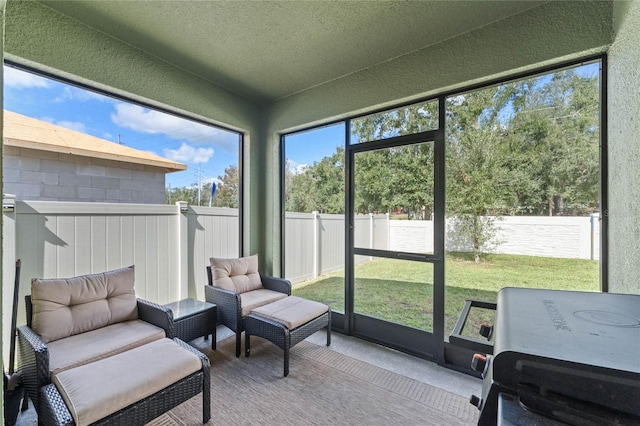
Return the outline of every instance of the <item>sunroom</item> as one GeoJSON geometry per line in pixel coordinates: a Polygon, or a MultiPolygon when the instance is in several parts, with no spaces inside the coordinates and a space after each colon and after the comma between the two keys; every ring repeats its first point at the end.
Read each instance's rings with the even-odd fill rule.
{"type": "MultiPolygon", "coordinates": [[[[207,211],[184,205],[158,206],[167,226],[157,231],[182,235],[168,253],[176,267],[163,264],[162,248],[152,248],[157,264],[140,265],[132,255],[63,266],[46,264],[53,235],[43,241],[37,256],[25,260],[19,237],[4,223],[3,282],[3,356],[8,356],[7,329],[10,320],[13,262],[21,256],[24,266],[20,297],[29,292],[29,278],[50,274],[79,275],[136,263],[143,271],[135,291],[154,302],[163,304],[187,297],[204,300],[205,264],[210,256],[238,257],[259,254],[261,272],[299,282],[298,294],[330,303],[334,312],[333,330],[468,373],[475,346],[469,337],[449,340],[465,300],[496,298],[465,281],[496,278],[451,267],[473,268],[490,243],[472,240],[469,250],[457,250],[449,216],[462,216],[475,198],[461,198],[465,183],[481,181],[501,190],[531,182],[501,174],[507,162],[511,171],[528,171],[541,151],[508,153],[488,171],[473,173],[448,156],[466,141],[480,141],[472,125],[458,136],[473,99],[485,101],[474,121],[488,120],[488,103],[506,95],[491,124],[493,140],[516,142],[506,124],[519,107],[531,116],[549,104],[518,102],[549,82],[589,81],[591,105],[564,109],[562,117],[590,111],[593,121],[580,127],[591,143],[589,191],[571,185],[561,197],[536,199],[513,191],[492,204],[484,201],[470,217],[501,216],[487,226],[517,227],[520,216],[553,216],[569,228],[586,228],[586,236],[567,237],[553,230],[542,246],[576,239],[591,245],[574,249],[582,254],[555,256],[589,259],[583,264],[560,263],[542,282],[544,288],[563,289],[564,282],[588,269],[584,291],[638,295],[640,243],[638,172],[640,117],[640,4],[632,1],[536,1],[224,2],[10,1],[3,2],[3,48],[5,65],[238,134],[239,201],[230,253],[213,253],[214,241],[224,237],[206,230],[207,211]],[[295,195],[291,185],[314,164],[339,165],[339,173],[324,173],[315,167],[306,182],[323,182],[327,197],[305,204],[303,185],[295,195]],[[191,233],[208,232],[203,247],[190,247],[191,233]],[[402,295],[390,283],[418,289],[402,295]],[[312,291],[315,284],[327,284],[329,295],[312,291]],[[571,225],[567,216],[581,216],[585,225],[571,225]],[[411,246],[407,241],[417,235],[425,240],[411,246]],[[299,230],[303,223],[313,227],[309,235],[299,230]],[[517,209],[504,200],[518,198],[517,209]],[[401,154],[418,162],[396,160],[401,154]],[[415,314],[408,313],[415,302],[419,305],[415,314]],[[370,170],[381,172],[368,179],[370,170]],[[197,224],[187,224],[191,214],[197,224]],[[6,239],[16,239],[7,249],[6,239]]],[[[561,147],[564,169],[545,157],[536,167],[537,173],[557,176],[578,163],[559,181],[582,182],[576,145],[561,147]]],[[[487,250],[496,255],[538,256],[538,251],[519,246],[511,251],[487,250]]],[[[498,155],[497,143],[468,163],[467,167],[498,155]]],[[[45,216],[73,215],[63,207],[49,207],[45,216]]],[[[543,234],[547,222],[517,235],[543,234]]],[[[516,277],[498,286],[532,286],[516,277]]],[[[508,234],[499,238],[503,248],[517,245],[508,234]]],[[[515,277],[525,268],[523,258],[515,257],[515,277]]],[[[132,216],[148,214],[131,205],[123,214],[132,216]]],[[[477,184],[470,193],[479,194],[484,186],[477,184]]]]}

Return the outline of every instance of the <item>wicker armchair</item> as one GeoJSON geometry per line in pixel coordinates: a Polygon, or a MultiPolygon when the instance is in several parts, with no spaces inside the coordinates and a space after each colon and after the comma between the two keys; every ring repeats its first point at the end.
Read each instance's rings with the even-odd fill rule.
{"type": "Polygon", "coordinates": [[[252,310],[291,295],[291,282],[285,279],[262,275],[258,271],[258,255],[248,257],[227,259],[228,258],[210,258],[210,264],[207,268],[208,285],[205,286],[205,295],[206,301],[217,305],[218,321],[236,333],[236,357],[240,357],[241,347],[241,334],[244,330],[244,320],[252,310]]]}

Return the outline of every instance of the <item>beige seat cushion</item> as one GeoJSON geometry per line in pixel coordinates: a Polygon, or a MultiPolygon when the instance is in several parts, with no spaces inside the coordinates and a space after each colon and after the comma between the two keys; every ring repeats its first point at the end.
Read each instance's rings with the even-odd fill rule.
{"type": "Polygon", "coordinates": [[[118,323],[48,343],[49,355],[49,367],[52,374],[56,374],[67,369],[92,362],[145,344],[165,337],[164,330],[142,320],[132,320],[118,323]]]}
{"type": "Polygon", "coordinates": [[[118,411],[155,393],[191,374],[202,369],[202,363],[197,355],[181,347],[172,340],[164,338],[98,361],[60,372],[53,377],[53,381],[67,405],[76,425],[87,425],[118,411]]]}
{"type": "Polygon", "coordinates": [[[285,298],[252,310],[251,314],[256,314],[283,324],[290,330],[292,330],[326,313],[329,309],[328,305],[294,296],[290,296],[285,298]]]}
{"type": "Polygon", "coordinates": [[[134,287],[134,266],[111,271],[65,279],[33,279],[31,284],[32,320],[32,327],[45,343],[120,322],[138,318],[136,297],[134,287]]]}
{"type": "Polygon", "coordinates": [[[266,289],[259,289],[240,294],[241,304],[241,316],[244,317],[248,315],[256,308],[279,300],[287,297],[287,294],[282,293],[266,289]]]}
{"type": "Polygon", "coordinates": [[[212,284],[217,287],[236,292],[241,293],[262,288],[262,284],[260,276],[258,272],[258,256],[254,255],[249,257],[237,258],[210,258],[210,262],[212,275],[212,284]]]}

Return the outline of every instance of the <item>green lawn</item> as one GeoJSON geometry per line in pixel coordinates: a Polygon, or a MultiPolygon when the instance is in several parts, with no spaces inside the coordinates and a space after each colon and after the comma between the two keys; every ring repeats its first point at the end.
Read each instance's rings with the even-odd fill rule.
{"type": "MultiPolygon", "coordinates": [[[[508,255],[485,255],[482,263],[476,265],[471,254],[461,253],[447,253],[445,266],[446,276],[445,305],[445,336],[449,335],[467,299],[495,301],[498,290],[504,287],[520,287],[591,291],[599,291],[599,261],[508,255]]],[[[421,329],[432,331],[432,322],[433,269],[431,264],[391,259],[378,259],[356,266],[355,306],[356,312],[421,329]]],[[[324,302],[337,311],[344,311],[344,270],[295,285],[293,291],[294,295],[324,302]]],[[[470,326],[465,334],[473,335],[479,322],[492,320],[492,311],[477,310],[472,313],[470,326]]]]}

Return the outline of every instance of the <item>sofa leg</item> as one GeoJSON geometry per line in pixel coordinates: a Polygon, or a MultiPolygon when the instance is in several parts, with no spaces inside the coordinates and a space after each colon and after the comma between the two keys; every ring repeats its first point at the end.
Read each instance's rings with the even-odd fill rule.
{"type": "Polygon", "coordinates": [[[241,336],[242,332],[241,331],[237,331],[239,332],[236,332],[236,356],[237,358],[240,357],[241,347],[241,336]]]}

